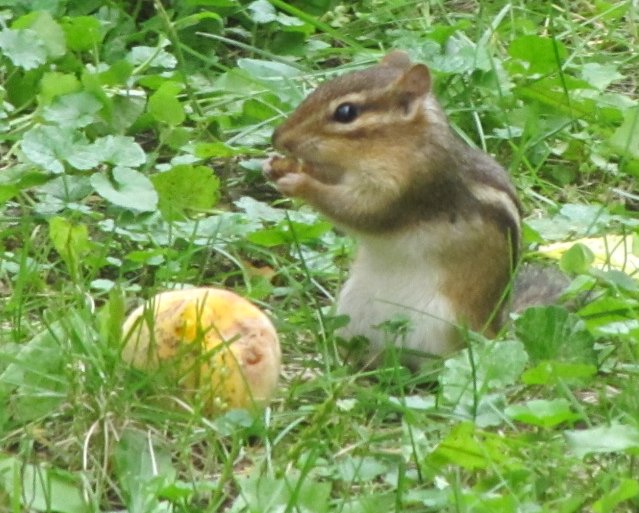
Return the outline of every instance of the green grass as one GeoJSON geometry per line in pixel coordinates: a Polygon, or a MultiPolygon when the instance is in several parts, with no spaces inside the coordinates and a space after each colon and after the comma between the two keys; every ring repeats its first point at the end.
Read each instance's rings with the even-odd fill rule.
{"type": "Polygon", "coordinates": [[[110,2],[62,0],[4,6],[0,54],[0,512],[362,512],[631,512],[639,509],[639,289],[634,268],[592,267],[592,251],[576,245],[559,262],[573,279],[565,307],[528,310],[494,342],[469,333],[469,348],[414,375],[396,366],[362,372],[341,361],[332,304],[346,273],[354,245],[308,207],[279,197],[261,176],[260,163],[268,152],[271,131],[319,81],[375,61],[389,48],[402,48],[432,68],[438,95],[461,137],[496,156],[512,174],[526,211],[525,237],[526,259],[539,259],[538,245],[606,234],[634,235],[636,252],[639,155],[637,2],[348,2],[110,2]],[[133,371],[120,360],[124,314],[154,293],[185,285],[222,285],[250,298],[269,312],[279,331],[284,354],[281,387],[272,405],[256,418],[237,410],[217,418],[203,417],[199,403],[186,403],[167,377],[133,371]]]}

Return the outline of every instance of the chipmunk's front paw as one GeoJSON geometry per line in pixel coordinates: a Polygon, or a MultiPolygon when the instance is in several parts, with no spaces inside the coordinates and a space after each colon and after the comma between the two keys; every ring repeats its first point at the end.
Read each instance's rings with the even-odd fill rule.
{"type": "Polygon", "coordinates": [[[294,196],[304,198],[306,193],[313,188],[315,180],[311,174],[309,174],[312,170],[311,166],[299,160],[288,157],[273,156],[266,160],[263,165],[263,172],[265,176],[274,182],[278,190],[283,194],[287,196],[294,196]]]}
{"type": "Polygon", "coordinates": [[[283,194],[287,196],[304,197],[304,193],[309,187],[313,179],[307,175],[302,173],[288,173],[275,180],[275,184],[278,190],[283,194]]]}
{"type": "Polygon", "coordinates": [[[283,177],[283,176],[295,173],[300,173],[302,170],[302,165],[297,160],[287,157],[273,156],[264,161],[262,168],[264,175],[271,180],[276,181],[283,177]]]}

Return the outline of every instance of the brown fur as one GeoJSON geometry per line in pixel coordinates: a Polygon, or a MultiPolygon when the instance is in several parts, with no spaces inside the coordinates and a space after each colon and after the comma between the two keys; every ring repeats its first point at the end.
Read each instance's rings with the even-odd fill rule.
{"type": "Polygon", "coordinates": [[[519,244],[519,204],[512,183],[503,168],[488,155],[468,147],[451,132],[446,116],[432,95],[430,73],[426,65],[412,64],[404,52],[392,52],[376,66],[336,78],[322,85],[303,102],[285,123],[276,130],[273,137],[274,146],[305,162],[305,171],[276,177],[278,187],[286,194],[304,199],[341,226],[357,234],[379,235],[409,231],[418,226],[422,230],[430,223],[449,223],[451,230],[470,230],[454,248],[442,243],[447,252],[443,260],[449,268],[442,286],[445,295],[454,306],[459,322],[477,330],[493,334],[501,322],[500,305],[516,261],[519,244]],[[351,121],[341,123],[334,118],[335,109],[343,103],[353,103],[359,114],[351,121]]]}

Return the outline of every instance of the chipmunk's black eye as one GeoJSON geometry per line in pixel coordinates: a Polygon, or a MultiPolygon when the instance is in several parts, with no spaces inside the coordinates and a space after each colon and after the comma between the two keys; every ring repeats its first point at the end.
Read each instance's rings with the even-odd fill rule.
{"type": "Polygon", "coordinates": [[[339,105],[335,110],[333,116],[334,120],[340,123],[349,123],[355,120],[359,114],[359,110],[357,106],[352,103],[347,102],[339,105]]]}

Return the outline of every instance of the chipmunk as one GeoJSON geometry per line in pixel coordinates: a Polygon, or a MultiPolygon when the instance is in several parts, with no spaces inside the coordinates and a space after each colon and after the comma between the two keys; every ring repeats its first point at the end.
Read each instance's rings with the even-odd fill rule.
{"type": "Polygon", "coordinates": [[[519,259],[521,207],[508,173],[490,155],[466,145],[452,131],[446,116],[432,92],[430,71],[426,65],[412,62],[406,53],[395,50],[371,68],[349,73],[322,83],[273,134],[273,146],[287,156],[274,156],[265,162],[264,172],[283,194],[305,200],[356,239],[358,251],[337,302],[337,313],[350,316],[350,322],[338,334],[346,338],[364,336],[370,341],[368,352],[359,359],[364,366],[378,365],[389,343],[398,347],[402,363],[415,370],[420,367],[428,355],[445,355],[463,346],[463,327],[492,336],[502,327],[512,275],[519,259]],[[408,327],[390,339],[383,323],[400,317],[408,327]]]}

